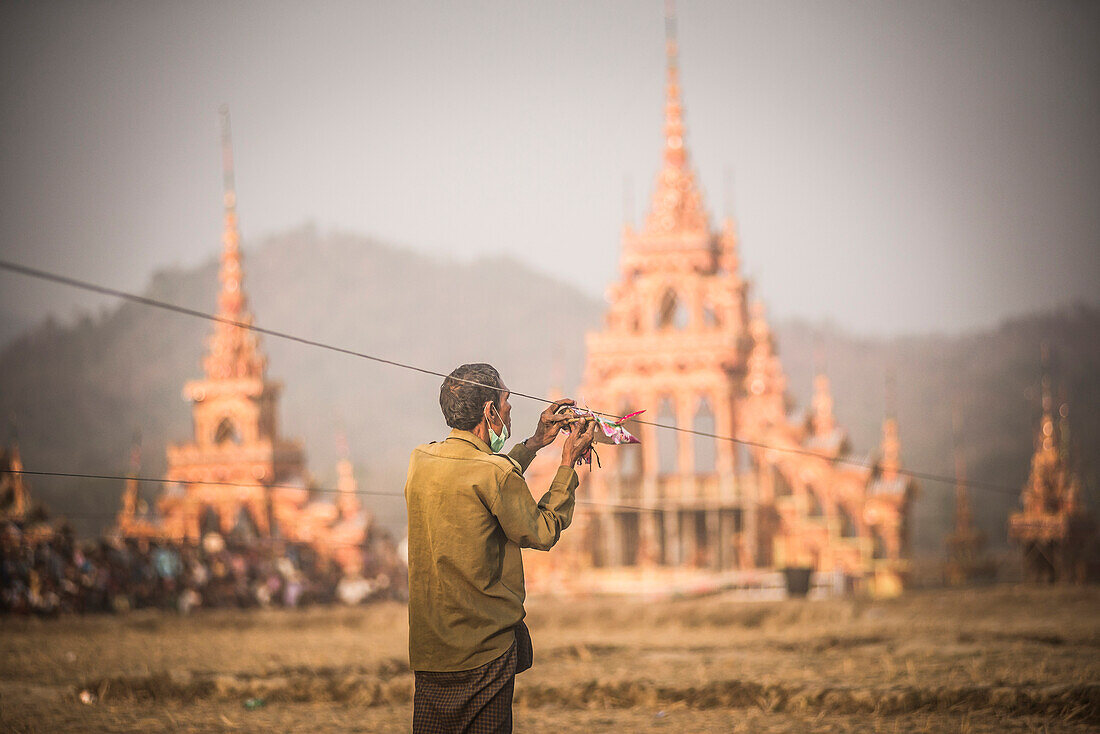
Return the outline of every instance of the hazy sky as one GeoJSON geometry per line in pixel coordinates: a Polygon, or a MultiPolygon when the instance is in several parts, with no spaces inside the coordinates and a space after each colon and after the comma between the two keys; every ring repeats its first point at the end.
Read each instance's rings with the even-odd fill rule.
{"type": "MultiPolygon", "coordinates": [[[[433,255],[460,258],[505,253],[598,294],[616,274],[623,216],[641,219],[660,160],[664,95],[662,2],[203,3],[3,3],[0,10],[0,246],[6,258],[128,289],[141,289],[155,268],[202,263],[219,250],[220,192],[217,109],[225,101],[232,112],[241,220],[246,243],[307,221],[371,235],[433,255]]],[[[879,334],[983,327],[1018,313],[1077,300],[1100,301],[1100,2],[712,2],[688,0],[678,6],[688,146],[714,219],[733,210],[741,233],[743,261],[773,315],[828,319],[859,332],[879,334]]],[[[23,324],[51,310],[65,317],[91,301],[78,294],[0,273],[0,302],[6,322],[23,324]]]]}

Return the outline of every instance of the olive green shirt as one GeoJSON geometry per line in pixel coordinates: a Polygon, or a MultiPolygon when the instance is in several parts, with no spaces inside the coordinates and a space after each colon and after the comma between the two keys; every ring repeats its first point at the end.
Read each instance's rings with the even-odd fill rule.
{"type": "Polygon", "coordinates": [[[492,454],[486,443],[470,432],[454,429],[445,441],[418,446],[411,455],[405,491],[408,512],[409,634],[410,666],[419,671],[461,671],[479,667],[506,653],[514,640],[513,627],[523,619],[525,593],[521,547],[550,550],[571,521],[579,479],[573,467],[559,467],[548,492],[536,503],[522,475],[536,454],[520,443],[508,455],[492,454]]]}

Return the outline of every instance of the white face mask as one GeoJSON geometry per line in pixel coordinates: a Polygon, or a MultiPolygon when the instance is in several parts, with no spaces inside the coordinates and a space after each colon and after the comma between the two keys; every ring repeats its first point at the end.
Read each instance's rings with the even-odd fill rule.
{"type": "Polygon", "coordinates": [[[501,419],[502,425],[502,433],[498,434],[494,431],[490,419],[487,423],[488,430],[490,438],[490,448],[493,453],[498,453],[503,447],[509,435],[509,431],[507,426],[497,412],[501,419]]]}

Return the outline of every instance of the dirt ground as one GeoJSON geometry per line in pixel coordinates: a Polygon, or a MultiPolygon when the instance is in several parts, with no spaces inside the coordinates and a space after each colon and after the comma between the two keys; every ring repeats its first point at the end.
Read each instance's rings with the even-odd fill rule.
{"type": "MultiPolygon", "coordinates": [[[[859,599],[747,603],[716,598],[657,602],[614,599],[531,599],[528,620],[535,641],[536,667],[516,678],[516,731],[600,732],[604,731],[883,732],[1083,732],[1100,730],[1100,588],[997,587],[977,590],[915,592],[890,602],[859,599]]],[[[387,603],[362,608],[205,612],[186,617],[157,612],[50,620],[0,618],[0,731],[206,732],[210,731],[351,732],[408,731],[411,714],[412,677],[406,663],[406,608],[387,603]]]]}

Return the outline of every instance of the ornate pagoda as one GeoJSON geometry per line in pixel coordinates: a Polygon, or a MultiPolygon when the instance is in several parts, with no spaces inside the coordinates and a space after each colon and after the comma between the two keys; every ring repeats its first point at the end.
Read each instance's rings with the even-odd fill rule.
{"type": "Polygon", "coordinates": [[[253,539],[279,539],[312,545],[323,555],[336,558],[348,573],[357,571],[362,565],[361,553],[348,550],[364,542],[371,519],[359,504],[358,491],[345,448],[338,470],[340,487],[333,497],[312,491],[301,444],[281,436],[277,418],[281,384],[266,377],[266,361],[255,332],[245,327],[253,323],[244,288],[228,111],[221,109],[224,188],[224,226],[219,276],[218,317],[202,363],[205,377],[185,383],[184,397],[191,402],[194,434],[190,441],[167,446],[167,487],[151,511],[139,498],[137,477],[141,458],[136,446],[117,524],[122,536],[195,541],[210,533],[253,539]]]}
{"type": "MultiPolygon", "coordinates": [[[[891,594],[900,590],[905,569],[907,509],[916,487],[900,470],[897,422],[887,417],[880,454],[849,464],[847,433],[834,421],[828,377],[817,375],[810,415],[791,413],[784,374],[762,303],[749,301],[750,284],[740,275],[737,230],[729,218],[713,230],[686,146],[674,17],[666,17],[667,75],[663,162],[642,228],[623,227],[619,280],[609,287],[604,327],[586,337],[587,361],[578,397],[595,409],[622,414],[644,408],[646,420],[715,435],[736,437],[736,443],[634,422],[626,424],[642,443],[601,451],[602,467],[584,478],[586,506],[549,560],[531,559],[569,583],[569,573],[555,574],[556,566],[595,569],[645,569],[650,579],[668,568],[718,574],[767,568],[798,567],[840,572],[874,593],[891,594]]],[[[550,468],[545,460],[528,470],[532,486],[540,487],[550,468]]]]}
{"type": "Polygon", "coordinates": [[[1042,415],[1028,480],[1021,494],[1023,509],[1009,516],[1008,535],[1022,548],[1023,574],[1028,580],[1044,582],[1084,582],[1088,577],[1090,556],[1095,546],[1096,525],[1092,516],[1080,501],[1081,486],[1079,478],[1070,471],[1066,456],[1068,405],[1064,404],[1060,407],[1061,426],[1055,420],[1049,372],[1045,369],[1042,379],[1042,415]]]}

